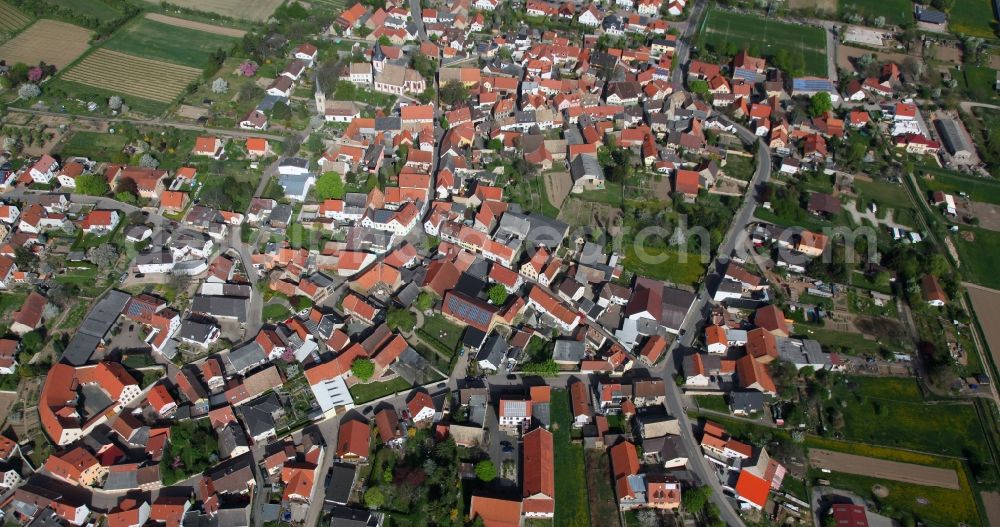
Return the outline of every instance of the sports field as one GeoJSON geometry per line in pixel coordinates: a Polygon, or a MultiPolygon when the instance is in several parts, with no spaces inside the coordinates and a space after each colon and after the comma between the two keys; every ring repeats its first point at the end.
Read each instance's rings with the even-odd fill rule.
{"type": "Polygon", "coordinates": [[[212,53],[220,48],[227,50],[236,42],[236,38],[185,27],[182,27],[144,18],[138,20],[119,31],[107,41],[103,48],[140,57],[165,61],[181,65],[200,68],[207,64],[212,53]]]}
{"type": "Polygon", "coordinates": [[[879,16],[884,17],[887,24],[900,25],[905,22],[913,20],[913,0],[839,0],[838,6],[842,14],[847,13],[857,13],[869,20],[879,16]]]}
{"type": "Polygon", "coordinates": [[[0,1],[0,38],[15,32],[28,25],[31,20],[31,18],[23,13],[13,6],[4,2],[0,1]]]}
{"type": "Polygon", "coordinates": [[[164,103],[169,103],[179,96],[190,83],[198,79],[201,73],[200,69],[135,56],[106,49],[98,49],[65,73],[61,79],[114,92],[164,103]]]}
{"type": "Polygon", "coordinates": [[[792,52],[801,52],[804,58],[806,73],[812,75],[827,76],[826,35],[822,28],[773,21],[757,16],[714,9],[710,9],[704,20],[697,39],[699,45],[707,45],[718,47],[731,43],[740,48],[756,47],[763,56],[770,57],[782,49],[792,52]]]}
{"type": "MultiPolygon", "coordinates": [[[[274,12],[276,8],[282,4],[284,0],[254,0],[250,2],[242,0],[170,0],[170,4],[189,9],[218,14],[230,18],[261,22],[266,21],[274,12]]],[[[145,0],[149,3],[159,5],[160,0],[145,0]]]]}
{"type": "Polygon", "coordinates": [[[0,60],[5,60],[11,64],[17,63],[36,64],[42,61],[60,68],[70,64],[87,50],[90,38],[90,31],[67,23],[44,19],[36,22],[0,47],[0,60]]]}
{"type": "Polygon", "coordinates": [[[993,28],[996,21],[992,7],[991,0],[957,0],[949,13],[949,30],[954,33],[958,33],[985,38],[997,38],[993,28]]]}

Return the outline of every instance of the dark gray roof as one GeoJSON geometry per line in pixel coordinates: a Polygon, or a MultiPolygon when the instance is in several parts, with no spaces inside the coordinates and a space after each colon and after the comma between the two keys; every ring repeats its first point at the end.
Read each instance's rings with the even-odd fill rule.
{"type": "Polygon", "coordinates": [[[337,506],[330,509],[331,527],[374,527],[379,524],[378,519],[373,512],[367,510],[340,506],[337,506]]]}
{"type": "Polygon", "coordinates": [[[555,342],[553,353],[553,359],[558,362],[580,362],[584,357],[586,349],[586,345],[581,341],[566,339],[560,339],[555,342]]]}
{"type": "Polygon", "coordinates": [[[208,337],[215,325],[188,319],[183,321],[182,322],[178,333],[179,337],[191,340],[197,342],[204,342],[208,337]]]}
{"type": "Polygon", "coordinates": [[[111,290],[93,307],[68,344],[63,354],[63,361],[75,366],[86,364],[100,342],[112,327],[131,297],[128,293],[116,290],[111,290]]]}
{"type": "Polygon", "coordinates": [[[330,468],[327,480],[325,499],[326,503],[338,505],[344,505],[350,500],[350,492],[352,488],[356,474],[356,465],[347,463],[334,463],[330,468]]]}
{"type": "Polygon", "coordinates": [[[206,296],[198,295],[194,297],[191,308],[192,312],[201,313],[210,316],[228,318],[234,318],[241,322],[246,322],[247,299],[221,296],[206,296]]]}
{"type": "Polygon", "coordinates": [[[764,393],[757,391],[734,391],[729,393],[730,403],[730,407],[734,410],[741,409],[747,413],[751,413],[759,411],[763,409],[764,399],[764,393]]]}
{"type": "Polygon", "coordinates": [[[255,341],[250,341],[239,347],[232,349],[226,356],[226,366],[228,371],[236,373],[243,372],[264,361],[266,357],[261,346],[255,341]]]}
{"type": "Polygon", "coordinates": [[[486,341],[476,356],[476,361],[485,361],[497,368],[499,368],[503,359],[510,347],[509,343],[498,333],[495,332],[490,334],[486,341]]]}

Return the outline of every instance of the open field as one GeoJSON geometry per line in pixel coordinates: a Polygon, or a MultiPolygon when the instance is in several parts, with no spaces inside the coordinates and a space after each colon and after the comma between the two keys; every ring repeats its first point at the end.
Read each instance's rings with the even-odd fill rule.
{"type": "Polygon", "coordinates": [[[219,26],[180,18],[173,17],[157,13],[147,13],[144,18],[173,26],[197,30],[200,31],[229,37],[242,38],[246,33],[246,31],[238,29],[219,26]]]}
{"type": "Polygon", "coordinates": [[[831,13],[836,13],[838,2],[837,0],[789,0],[788,6],[792,9],[815,9],[825,11],[831,13]]]}
{"type": "Polygon", "coordinates": [[[996,23],[990,0],[961,0],[954,3],[949,15],[949,28],[951,32],[986,38],[996,38],[992,25],[996,23]]]}
{"type": "Polygon", "coordinates": [[[23,13],[13,6],[4,2],[0,1],[0,38],[7,34],[13,33],[30,24],[31,18],[23,13]]]}
{"type": "Polygon", "coordinates": [[[551,203],[556,207],[560,207],[569,194],[572,187],[572,178],[568,172],[560,171],[555,172],[549,172],[542,175],[544,182],[547,195],[551,203]]]}
{"type": "MultiPolygon", "coordinates": [[[[247,2],[240,0],[170,0],[170,4],[189,9],[218,14],[230,18],[261,22],[266,21],[283,2],[283,0],[256,0],[252,2],[247,2]]],[[[161,4],[156,0],[145,0],[150,4],[161,4]]]]}
{"type": "Polygon", "coordinates": [[[856,475],[839,472],[828,474],[815,471],[814,475],[830,481],[832,487],[854,492],[884,508],[885,512],[896,518],[912,515],[927,525],[939,526],[950,525],[987,525],[980,520],[973,492],[964,473],[959,474],[961,490],[948,489],[940,487],[923,486],[863,475],[856,475]],[[871,491],[876,484],[887,490],[888,495],[878,496],[871,491]]]}
{"type": "Polygon", "coordinates": [[[839,0],[839,6],[842,13],[858,13],[870,20],[875,17],[881,16],[885,18],[886,23],[894,25],[899,25],[907,21],[913,20],[913,4],[911,0],[839,0]]]}
{"type": "Polygon", "coordinates": [[[975,311],[980,320],[980,324],[993,358],[994,363],[1000,365],[1000,325],[993,323],[984,323],[1000,311],[1000,291],[989,289],[968,282],[965,285],[975,311]]]}
{"type": "Polygon", "coordinates": [[[197,79],[201,73],[199,69],[152,60],[104,49],[99,49],[64,74],[62,79],[69,81],[160,102],[169,103],[181,94],[189,84],[197,79]]]}
{"type": "Polygon", "coordinates": [[[1000,276],[995,269],[996,255],[1000,254],[1000,232],[979,228],[971,228],[963,231],[971,234],[972,238],[968,240],[961,235],[951,237],[958,251],[961,263],[960,270],[967,280],[994,289],[1000,289],[1000,276]]]}
{"type": "Polygon", "coordinates": [[[141,57],[160,60],[188,66],[202,67],[207,64],[212,53],[219,49],[227,50],[236,42],[235,38],[160,22],[149,19],[141,19],[119,31],[107,41],[104,48],[141,57]]]}
{"type": "Polygon", "coordinates": [[[33,65],[42,61],[60,68],[70,64],[87,50],[90,38],[90,31],[86,29],[67,23],[44,19],[36,22],[0,47],[0,59],[12,64],[20,62],[33,65]],[[52,36],[58,34],[58,39],[52,36]]]}
{"type": "Polygon", "coordinates": [[[659,280],[669,281],[678,284],[693,285],[699,282],[703,277],[707,263],[703,263],[700,254],[686,254],[674,249],[662,249],[654,247],[641,248],[643,252],[651,257],[648,261],[643,261],[636,249],[637,244],[630,241],[626,243],[626,256],[623,264],[625,269],[639,275],[650,277],[659,280]]]}
{"type": "Polygon", "coordinates": [[[63,145],[59,152],[63,157],[76,156],[86,157],[98,161],[111,161],[114,155],[121,153],[126,143],[125,135],[119,135],[96,132],[77,131],[63,145]]]}
{"type": "Polygon", "coordinates": [[[720,46],[730,42],[742,47],[757,47],[762,55],[769,58],[782,49],[796,52],[801,51],[804,59],[806,73],[813,75],[824,75],[828,72],[826,52],[826,34],[822,28],[772,21],[756,16],[711,9],[708,13],[696,41],[701,45],[720,46]]]}
{"type": "Polygon", "coordinates": [[[100,0],[50,0],[52,4],[79,14],[84,16],[93,17],[102,22],[116,19],[122,16],[123,13],[111,5],[100,0]]]}
{"type": "Polygon", "coordinates": [[[979,416],[974,405],[961,402],[926,400],[921,394],[916,380],[912,378],[887,378],[851,377],[845,382],[839,382],[834,386],[832,403],[842,411],[844,425],[840,432],[844,439],[944,455],[990,459],[989,447],[979,416]],[[846,403],[841,407],[836,401],[846,403]]]}
{"type": "Polygon", "coordinates": [[[920,167],[922,172],[926,172],[929,177],[917,178],[923,191],[934,191],[939,190],[948,193],[966,192],[972,200],[1000,205],[1000,183],[995,180],[964,175],[943,169],[937,169],[930,167],[920,167]]]}
{"type": "Polygon", "coordinates": [[[940,487],[958,490],[960,486],[955,470],[923,466],[914,464],[904,463],[819,449],[810,449],[809,454],[811,465],[817,468],[834,470],[846,473],[886,479],[919,485],[940,487]]]}

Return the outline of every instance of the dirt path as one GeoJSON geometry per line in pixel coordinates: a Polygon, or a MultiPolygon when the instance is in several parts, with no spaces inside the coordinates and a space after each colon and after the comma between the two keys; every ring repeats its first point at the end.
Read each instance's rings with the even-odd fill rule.
{"type": "Polygon", "coordinates": [[[867,207],[864,212],[858,212],[855,200],[851,200],[844,208],[852,217],[855,223],[862,224],[862,219],[866,219],[874,225],[883,225],[898,228],[904,230],[909,230],[909,228],[895,222],[893,218],[893,210],[887,209],[884,219],[880,219],[867,207]]]}
{"type": "Polygon", "coordinates": [[[241,38],[245,35],[246,31],[183,19],[155,13],[147,13],[145,18],[158,22],[174,26],[197,30],[218,35],[241,38]]]}
{"type": "Polygon", "coordinates": [[[839,472],[903,482],[918,485],[939,487],[960,490],[957,474],[952,470],[898,462],[819,449],[809,449],[810,464],[817,468],[839,472]]]}
{"type": "Polygon", "coordinates": [[[1000,493],[996,492],[982,492],[981,495],[989,525],[1000,525],[1000,493]]]}

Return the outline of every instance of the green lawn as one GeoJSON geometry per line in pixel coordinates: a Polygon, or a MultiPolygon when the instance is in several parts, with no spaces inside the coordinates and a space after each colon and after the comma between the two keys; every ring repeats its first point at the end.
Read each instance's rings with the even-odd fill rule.
{"type": "Polygon", "coordinates": [[[282,304],[268,304],[263,307],[262,312],[262,317],[266,320],[272,322],[280,321],[286,319],[291,315],[291,311],[287,307],[282,304]]]}
{"type": "Polygon", "coordinates": [[[86,157],[96,161],[110,161],[115,154],[121,153],[128,139],[123,135],[94,132],[77,131],[63,145],[60,154],[65,157],[76,156],[86,157]]]}
{"type": "Polygon", "coordinates": [[[1000,182],[988,179],[968,176],[947,170],[930,167],[920,167],[919,172],[930,175],[933,179],[929,177],[919,177],[918,181],[925,192],[938,190],[950,193],[966,192],[972,200],[1000,205],[1000,182]]]}
{"type": "Polygon", "coordinates": [[[356,384],[349,389],[356,405],[362,404],[399,392],[407,390],[411,387],[407,381],[399,377],[392,380],[384,382],[376,382],[365,384],[356,384]]]}
{"type": "MultiPolygon", "coordinates": [[[[830,481],[833,487],[854,492],[876,503],[885,508],[884,512],[893,517],[915,516],[929,525],[981,525],[973,492],[966,484],[964,489],[956,490],[915,485],[889,480],[834,472],[829,474],[816,471],[813,476],[830,481]],[[879,498],[873,494],[872,489],[875,485],[881,485],[889,490],[889,495],[885,498],[879,498]]],[[[959,472],[960,482],[965,480],[963,472],[959,472]]]]}
{"type": "Polygon", "coordinates": [[[605,450],[597,449],[585,450],[588,485],[588,495],[591,489],[596,491],[596,499],[590,501],[591,506],[590,515],[593,525],[616,525],[618,521],[618,510],[615,491],[612,485],[609,457],[605,450]]]}
{"type": "Polygon", "coordinates": [[[720,395],[696,395],[694,397],[697,404],[702,409],[714,411],[728,414],[731,412],[724,396],[720,395]]]}
{"type": "Polygon", "coordinates": [[[860,196],[867,201],[873,201],[877,204],[879,208],[886,207],[894,209],[912,209],[914,205],[905,189],[902,185],[881,181],[865,181],[857,179],[854,182],[855,188],[860,196]]]}
{"type": "Polygon", "coordinates": [[[5,292],[0,294],[0,315],[18,308],[22,305],[27,295],[26,293],[18,292],[5,292]]]}
{"type": "Polygon", "coordinates": [[[169,108],[170,104],[127,95],[65,80],[58,76],[45,84],[46,89],[41,98],[52,108],[65,108],[68,113],[79,114],[88,114],[87,101],[104,101],[115,95],[121,96],[123,100],[132,112],[136,112],[151,116],[161,115],[169,108]]]}
{"type": "Polygon", "coordinates": [[[772,208],[772,211],[760,206],[755,209],[754,216],[760,220],[784,227],[800,227],[817,232],[821,232],[825,228],[833,226],[834,225],[830,222],[808,213],[803,209],[799,209],[803,212],[799,217],[793,218],[789,218],[777,215],[772,208]]]}
{"type": "Polygon", "coordinates": [[[965,457],[972,453],[981,460],[989,459],[989,450],[984,432],[974,405],[969,403],[944,401],[926,401],[921,395],[916,380],[911,378],[888,378],[850,377],[848,383],[838,383],[833,390],[833,404],[840,408],[844,416],[844,427],[841,431],[845,439],[931,453],[965,457]]]}
{"type": "Polygon", "coordinates": [[[83,16],[98,18],[102,22],[113,20],[123,15],[123,13],[107,3],[100,0],[48,0],[54,5],[74,11],[83,16]]]}
{"type": "Polygon", "coordinates": [[[1000,275],[993,266],[997,263],[997,257],[1000,253],[1000,232],[978,228],[964,229],[974,234],[974,241],[968,242],[961,236],[951,236],[958,251],[961,262],[960,271],[969,281],[996,289],[1000,289],[1000,275]]]}
{"type": "Polygon", "coordinates": [[[147,19],[141,18],[119,31],[106,42],[104,48],[143,57],[200,68],[207,65],[211,53],[221,49],[228,51],[238,40],[234,38],[166,24],[147,19]]]}
{"type": "Polygon", "coordinates": [[[571,197],[576,197],[582,200],[608,204],[617,207],[622,207],[622,184],[607,181],[605,190],[588,190],[578,194],[570,194],[571,197]]]}
{"type": "Polygon", "coordinates": [[[443,315],[439,314],[425,317],[423,326],[418,330],[422,340],[429,340],[439,345],[443,349],[440,351],[448,351],[452,353],[458,348],[464,328],[445,319],[443,315]]]}
{"type": "Polygon", "coordinates": [[[697,38],[698,45],[720,47],[731,42],[740,47],[756,46],[764,57],[771,57],[780,50],[802,53],[807,74],[824,76],[828,73],[826,54],[826,35],[822,28],[773,21],[769,19],[747,14],[711,9],[708,13],[697,38]]]}
{"type": "Polygon", "coordinates": [[[644,256],[637,254],[634,242],[628,242],[626,246],[626,257],[623,263],[625,269],[638,275],[671,282],[678,284],[693,285],[699,283],[703,278],[707,264],[706,262],[702,262],[700,254],[686,254],[686,261],[682,261],[682,254],[674,249],[663,249],[651,247],[641,249],[652,261],[643,261],[644,256]]]}
{"type": "Polygon", "coordinates": [[[796,325],[794,330],[795,334],[808,338],[816,340],[826,347],[845,347],[851,350],[851,354],[876,353],[879,351],[879,343],[873,340],[866,339],[859,333],[849,333],[825,329],[809,325],[796,325]]]}
{"type": "Polygon", "coordinates": [[[61,329],[72,329],[78,327],[83,320],[90,306],[85,302],[80,301],[76,303],[70,310],[60,324],[58,328],[61,329]]]}
{"type": "Polygon", "coordinates": [[[879,16],[884,17],[887,24],[898,25],[913,20],[913,4],[911,0],[839,0],[838,5],[841,13],[857,13],[869,20],[879,16]]]}
{"type": "Polygon", "coordinates": [[[588,505],[587,490],[585,482],[584,454],[582,445],[571,443],[570,433],[572,428],[569,394],[564,388],[551,392],[551,415],[555,455],[555,465],[560,469],[555,471],[555,510],[554,527],[587,527],[591,525],[588,505]]]}
{"type": "Polygon", "coordinates": [[[394,96],[359,87],[348,81],[342,80],[337,83],[333,99],[341,101],[353,101],[362,102],[367,104],[385,109],[391,108],[395,102],[396,98],[394,96]]]}
{"type": "Polygon", "coordinates": [[[956,0],[949,14],[949,29],[954,33],[958,33],[990,39],[997,37],[993,27],[996,22],[990,0],[956,0]]]}
{"type": "Polygon", "coordinates": [[[958,82],[961,89],[965,91],[969,99],[976,101],[989,103],[998,100],[994,86],[997,71],[987,67],[971,66],[966,66],[960,71],[953,68],[952,73],[958,82]]]}

